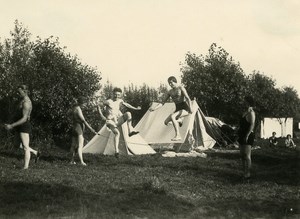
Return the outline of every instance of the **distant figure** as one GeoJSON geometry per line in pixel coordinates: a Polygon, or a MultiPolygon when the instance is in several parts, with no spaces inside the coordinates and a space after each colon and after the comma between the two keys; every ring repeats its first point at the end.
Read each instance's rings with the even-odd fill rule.
{"type": "Polygon", "coordinates": [[[36,154],[35,161],[36,162],[37,162],[40,156],[40,155],[39,151],[33,149],[29,146],[30,140],[31,129],[31,125],[30,121],[32,109],[32,103],[29,97],[28,96],[28,87],[25,85],[20,85],[17,90],[19,95],[22,99],[17,109],[17,113],[16,115],[15,122],[11,124],[5,124],[5,126],[6,130],[10,130],[14,128],[17,131],[18,135],[18,142],[22,142],[21,143],[25,152],[24,162],[24,166],[23,169],[28,169],[31,155],[32,152],[35,156],[36,154]]]}
{"type": "Polygon", "coordinates": [[[292,139],[290,134],[288,134],[286,140],[285,138],[285,143],[286,147],[291,148],[296,148],[296,146],[293,140],[292,139]]]}
{"type": "Polygon", "coordinates": [[[278,140],[276,136],[276,132],[272,132],[272,135],[269,139],[269,145],[270,147],[274,147],[277,146],[278,142],[278,140]]]}
{"type": "Polygon", "coordinates": [[[99,113],[102,119],[106,121],[106,126],[113,132],[115,136],[114,141],[115,151],[115,155],[118,159],[119,155],[119,141],[120,133],[118,129],[123,123],[127,122],[128,132],[130,137],[139,133],[139,132],[134,130],[132,126],[132,116],[130,112],[125,112],[127,113],[122,114],[121,109],[124,106],[130,109],[137,110],[141,110],[141,106],[135,107],[127,103],[122,99],[122,90],[119,88],[114,88],[113,91],[113,98],[111,99],[105,100],[102,104],[104,108],[104,112],[102,112],[102,110],[100,106],[98,108],[99,113]]]}
{"type": "Polygon", "coordinates": [[[183,117],[187,116],[188,114],[192,113],[191,106],[191,100],[185,88],[181,85],[177,83],[177,79],[173,76],[172,76],[168,78],[168,82],[171,88],[168,92],[164,100],[159,104],[149,109],[151,111],[153,111],[163,106],[167,100],[171,97],[174,102],[176,107],[175,112],[171,113],[166,119],[164,122],[165,125],[168,125],[169,122],[172,122],[175,132],[175,136],[170,140],[175,141],[180,141],[181,137],[179,131],[179,126],[181,126],[183,117]]]}
{"type": "Polygon", "coordinates": [[[250,172],[252,163],[251,158],[251,147],[253,146],[255,137],[254,135],[255,117],[255,113],[253,109],[254,101],[252,97],[250,96],[246,96],[244,100],[245,100],[246,105],[247,109],[243,114],[240,120],[240,124],[238,134],[238,141],[240,145],[240,151],[242,162],[244,176],[243,174],[244,179],[250,179],[251,174],[250,172]]]}
{"type": "Polygon", "coordinates": [[[70,149],[71,155],[71,164],[76,164],[74,160],[76,148],[77,150],[81,165],[87,166],[86,165],[85,161],[84,163],[82,152],[84,141],[83,133],[84,133],[85,126],[89,128],[89,130],[95,134],[97,134],[93,128],[88,124],[83,115],[81,108],[84,102],[84,98],[83,97],[79,97],[73,107],[71,112],[72,122],[73,122],[72,127],[72,136],[71,151],[70,149]]]}

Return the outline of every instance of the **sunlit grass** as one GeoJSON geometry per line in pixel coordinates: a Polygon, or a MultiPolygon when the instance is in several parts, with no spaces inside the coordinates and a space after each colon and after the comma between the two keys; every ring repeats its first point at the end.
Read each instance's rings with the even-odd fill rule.
{"type": "Polygon", "coordinates": [[[44,151],[40,162],[36,164],[32,162],[29,170],[25,171],[21,169],[23,162],[22,151],[14,150],[2,150],[0,154],[0,195],[0,217],[27,218],[166,218],[272,218],[295,217],[299,216],[299,159],[297,150],[281,148],[274,150],[262,145],[262,149],[253,151],[253,178],[249,183],[241,181],[241,167],[238,153],[232,153],[208,151],[208,158],[165,158],[159,155],[129,156],[122,156],[118,159],[112,156],[94,155],[84,155],[88,166],[69,165],[68,152],[54,148],[44,151]]]}

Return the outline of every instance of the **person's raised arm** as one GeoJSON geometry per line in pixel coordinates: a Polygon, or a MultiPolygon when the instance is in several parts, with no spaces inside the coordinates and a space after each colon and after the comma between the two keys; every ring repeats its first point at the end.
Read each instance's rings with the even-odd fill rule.
{"type": "Polygon", "coordinates": [[[136,107],[135,107],[128,103],[124,102],[122,102],[123,105],[128,108],[134,110],[141,110],[141,107],[140,106],[136,107]]]}
{"type": "Polygon", "coordinates": [[[97,134],[97,132],[88,124],[83,115],[82,111],[80,107],[78,107],[78,112],[77,110],[78,115],[81,120],[90,130],[92,132],[95,134],[97,134]]]}

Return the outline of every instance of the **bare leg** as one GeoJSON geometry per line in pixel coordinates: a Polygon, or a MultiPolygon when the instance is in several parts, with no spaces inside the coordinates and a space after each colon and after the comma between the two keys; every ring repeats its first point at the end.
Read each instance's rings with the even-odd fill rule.
{"type": "Polygon", "coordinates": [[[171,140],[178,141],[176,140],[181,140],[181,137],[179,131],[179,125],[177,119],[176,121],[176,117],[177,113],[175,113],[171,115],[171,118],[172,122],[175,132],[175,137],[171,140]]]}
{"type": "Polygon", "coordinates": [[[31,152],[35,154],[36,155],[37,155],[37,151],[32,149],[32,148],[29,147],[29,144],[30,138],[28,133],[20,133],[20,136],[24,150],[25,154],[24,159],[24,168],[22,169],[28,169],[31,155],[31,152]]]}
{"type": "Polygon", "coordinates": [[[83,135],[78,135],[78,154],[80,161],[82,165],[86,166],[86,164],[83,160],[83,157],[82,152],[84,140],[83,135]]]}
{"type": "Polygon", "coordinates": [[[107,125],[110,130],[114,133],[114,138],[115,154],[117,158],[119,155],[119,143],[120,133],[117,127],[109,124],[110,125],[107,125]]]}
{"type": "Polygon", "coordinates": [[[171,114],[165,119],[164,124],[167,126],[171,121],[172,123],[171,115],[173,114],[171,114]]]}
{"type": "Polygon", "coordinates": [[[127,112],[123,114],[124,122],[126,121],[127,122],[128,132],[131,133],[129,132],[133,131],[132,122],[132,116],[130,112],[127,112]]]}
{"type": "Polygon", "coordinates": [[[116,128],[115,128],[112,130],[115,136],[114,139],[115,153],[118,154],[119,154],[119,143],[120,133],[118,129],[116,128]]]}
{"type": "Polygon", "coordinates": [[[188,116],[190,114],[185,110],[181,110],[179,111],[178,112],[178,113],[176,117],[176,119],[179,124],[179,126],[181,126],[183,121],[184,117],[188,116]]]}
{"type": "Polygon", "coordinates": [[[174,141],[181,140],[181,137],[179,131],[179,122],[182,122],[182,118],[188,115],[189,114],[188,112],[184,110],[180,110],[180,111],[174,113],[170,115],[171,121],[172,121],[175,132],[175,136],[172,140],[174,141]]]}
{"type": "Polygon", "coordinates": [[[75,148],[79,147],[78,146],[78,137],[72,136],[72,140],[70,152],[71,154],[71,162],[69,163],[74,164],[76,164],[74,160],[75,156],[75,148]]]}
{"type": "Polygon", "coordinates": [[[245,148],[245,177],[248,178],[249,178],[251,174],[250,170],[251,171],[252,162],[251,159],[251,145],[246,145],[245,148]]]}
{"type": "Polygon", "coordinates": [[[243,173],[245,178],[249,178],[251,175],[251,168],[252,164],[251,157],[251,145],[243,145],[239,146],[241,147],[240,151],[242,160],[243,173]]]}
{"type": "Polygon", "coordinates": [[[139,133],[137,130],[136,132],[132,126],[132,116],[130,112],[127,112],[123,114],[124,123],[126,120],[127,122],[127,124],[129,136],[130,137],[134,135],[139,133]]]}

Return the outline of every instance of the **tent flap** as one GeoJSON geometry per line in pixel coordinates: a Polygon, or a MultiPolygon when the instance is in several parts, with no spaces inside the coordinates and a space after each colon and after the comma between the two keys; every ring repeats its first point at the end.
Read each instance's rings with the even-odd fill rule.
{"type": "MultiPolygon", "coordinates": [[[[125,122],[119,129],[120,130],[119,151],[120,155],[133,155],[148,154],[152,154],[156,153],[139,134],[129,137],[128,135],[127,126],[125,122]]],[[[115,155],[114,138],[114,134],[104,125],[98,133],[98,135],[94,136],[90,142],[83,148],[83,153],[103,154],[106,155],[115,155]]]]}

